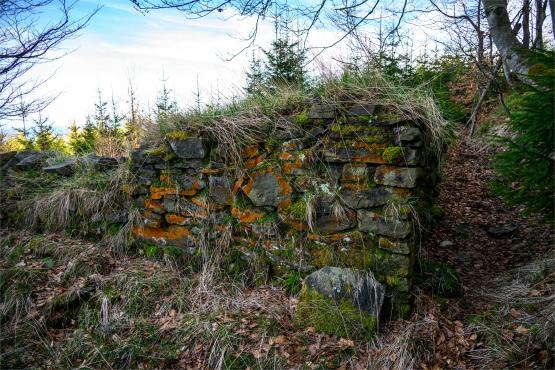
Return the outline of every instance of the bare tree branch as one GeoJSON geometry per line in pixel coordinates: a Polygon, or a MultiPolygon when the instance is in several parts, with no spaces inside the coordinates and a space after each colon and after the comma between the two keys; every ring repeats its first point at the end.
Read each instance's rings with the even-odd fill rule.
{"type": "Polygon", "coordinates": [[[40,98],[32,97],[33,93],[43,84],[50,78],[29,78],[30,72],[34,66],[54,60],[62,56],[53,54],[63,41],[73,38],[86,26],[98,8],[86,16],[75,20],[70,20],[70,13],[75,3],[68,4],[65,0],[6,0],[0,2],[0,120],[13,118],[20,115],[22,108],[28,114],[40,111],[52,101],[54,97],[40,98]],[[46,11],[51,21],[44,22],[46,11]],[[21,101],[25,102],[22,107],[21,101]]]}

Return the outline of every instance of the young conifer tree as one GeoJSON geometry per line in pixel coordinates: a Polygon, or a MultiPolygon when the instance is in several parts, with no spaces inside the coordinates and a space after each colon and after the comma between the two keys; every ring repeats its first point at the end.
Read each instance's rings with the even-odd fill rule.
{"type": "Polygon", "coordinates": [[[32,130],[34,137],[34,144],[37,150],[43,151],[52,149],[53,144],[56,138],[56,136],[53,131],[53,127],[51,123],[49,123],[47,117],[43,118],[40,114],[37,119],[33,120],[34,124],[32,130]]]}

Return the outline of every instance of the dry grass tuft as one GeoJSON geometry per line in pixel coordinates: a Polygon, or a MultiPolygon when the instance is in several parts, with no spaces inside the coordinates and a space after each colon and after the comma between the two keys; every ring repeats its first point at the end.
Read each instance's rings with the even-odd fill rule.
{"type": "Polygon", "coordinates": [[[403,86],[394,82],[375,72],[367,72],[365,73],[356,73],[344,74],[340,77],[331,78],[323,83],[321,96],[324,102],[332,104],[343,104],[349,102],[374,104],[386,108],[389,113],[401,120],[415,121],[423,129],[436,157],[441,158],[445,140],[452,135],[448,122],[444,119],[431,91],[424,85],[416,88],[403,86]]]}

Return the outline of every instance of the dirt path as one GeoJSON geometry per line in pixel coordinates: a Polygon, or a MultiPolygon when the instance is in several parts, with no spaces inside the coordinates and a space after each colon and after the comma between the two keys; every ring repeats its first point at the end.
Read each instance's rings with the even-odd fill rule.
{"type": "Polygon", "coordinates": [[[446,261],[459,272],[466,293],[471,295],[493,278],[504,272],[528,262],[545,256],[548,251],[553,249],[554,233],[548,226],[539,222],[537,218],[523,216],[518,207],[506,207],[501,198],[491,195],[490,184],[494,179],[495,173],[491,166],[491,158],[495,149],[477,141],[468,142],[460,141],[449,151],[447,161],[442,170],[443,180],[440,186],[439,204],[443,211],[443,219],[434,229],[430,238],[428,251],[429,257],[436,261],[446,261]],[[491,235],[497,231],[501,231],[501,235],[491,235]]]}

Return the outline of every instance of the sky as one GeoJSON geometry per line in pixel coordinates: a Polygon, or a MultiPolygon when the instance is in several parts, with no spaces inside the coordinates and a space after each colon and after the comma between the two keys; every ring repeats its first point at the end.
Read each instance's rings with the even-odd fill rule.
{"type": "MultiPolygon", "coordinates": [[[[254,19],[234,17],[227,11],[217,16],[213,15],[195,20],[189,20],[175,10],[157,10],[144,14],[136,10],[128,0],[81,0],[75,4],[72,13],[75,18],[84,16],[100,6],[98,12],[79,36],[65,42],[58,52],[62,57],[53,62],[36,66],[32,72],[37,76],[51,76],[47,83],[40,89],[39,94],[58,97],[41,114],[49,118],[58,133],[64,133],[71,122],[75,120],[79,127],[84,123],[87,114],[92,114],[100,90],[104,100],[111,100],[112,95],[120,108],[120,113],[126,114],[128,85],[131,80],[137,94],[140,106],[145,110],[153,107],[164,80],[179,106],[184,108],[193,106],[198,82],[202,103],[208,103],[215,100],[224,100],[238,94],[245,83],[245,74],[251,53],[243,53],[228,61],[229,56],[241,50],[246,44],[241,38],[247,36],[253,25],[254,19]]],[[[308,43],[314,46],[327,45],[340,36],[337,30],[318,29],[312,33],[308,43]]],[[[260,23],[257,46],[267,47],[274,36],[274,27],[270,21],[260,23]]],[[[325,52],[324,60],[332,55],[347,55],[346,45],[325,52]]],[[[53,9],[43,15],[45,22],[55,18],[58,13],[53,9]]],[[[10,125],[17,128],[22,124],[14,120],[10,125]]]]}

